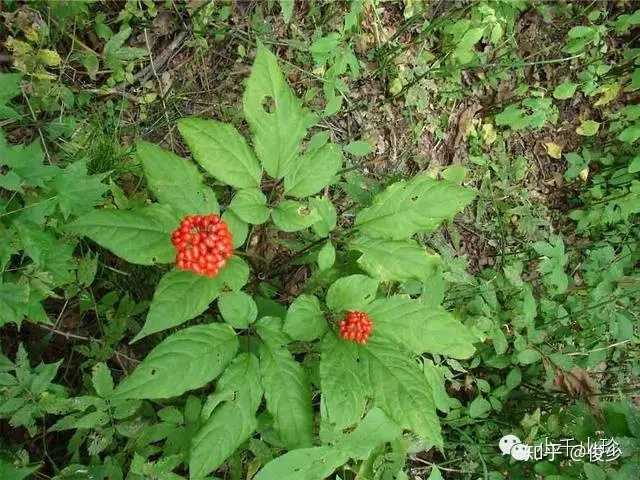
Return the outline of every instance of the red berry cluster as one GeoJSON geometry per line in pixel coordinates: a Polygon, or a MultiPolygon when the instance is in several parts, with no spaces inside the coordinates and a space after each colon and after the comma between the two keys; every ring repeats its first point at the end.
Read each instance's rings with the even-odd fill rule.
{"type": "Polygon", "coordinates": [[[191,215],[184,218],[179,226],[172,234],[171,240],[177,251],[176,264],[179,269],[192,271],[197,274],[212,277],[216,276],[219,270],[233,254],[233,248],[232,237],[225,222],[216,214],[208,215],[191,215]]]}
{"type": "Polygon", "coordinates": [[[373,324],[371,319],[367,313],[358,311],[349,311],[340,323],[340,334],[343,339],[362,344],[366,343],[373,329],[373,324]]]}

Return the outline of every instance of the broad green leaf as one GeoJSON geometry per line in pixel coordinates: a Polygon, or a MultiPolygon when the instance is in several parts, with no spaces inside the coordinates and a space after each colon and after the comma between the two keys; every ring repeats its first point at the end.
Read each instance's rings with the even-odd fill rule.
{"type": "Polygon", "coordinates": [[[112,376],[108,366],[104,363],[98,363],[93,367],[92,374],[92,384],[98,396],[105,398],[110,396],[113,391],[114,385],[112,376]]]}
{"type": "Polygon", "coordinates": [[[285,194],[295,197],[302,198],[312,195],[320,191],[326,186],[334,182],[337,172],[341,168],[343,161],[342,153],[339,147],[332,143],[328,143],[314,150],[305,153],[300,158],[284,179],[285,194]]]}
{"type": "Polygon", "coordinates": [[[346,310],[360,310],[375,299],[378,286],[378,281],[364,275],[356,274],[350,276],[344,277],[337,280],[329,287],[326,297],[326,303],[329,309],[334,312],[338,312],[346,310]]]}
{"type": "Polygon", "coordinates": [[[242,220],[248,223],[255,224],[261,224],[267,221],[269,217],[269,209],[267,206],[267,200],[264,194],[259,189],[244,189],[237,192],[229,205],[229,209],[234,213],[242,220]]]}
{"type": "Polygon", "coordinates": [[[28,284],[6,283],[0,283],[0,326],[13,322],[19,324],[24,316],[26,315],[29,303],[29,296],[30,290],[28,284]]]}
{"type": "Polygon", "coordinates": [[[363,371],[367,374],[374,399],[374,404],[379,407],[394,421],[401,427],[411,430],[422,438],[442,448],[443,442],[440,431],[440,425],[430,387],[425,376],[414,360],[409,358],[407,354],[391,343],[375,340],[371,337],[362,351],[360,358],[363,371]]]}
{"type": "Polygon", "coordinates": [[[477,43],[483,38],[485,27],[477,27],[475,28],[471,28],[465,32],[463,36],[459,40],[453,55],[463,64],[468,63],[473,60],[475,55],[473,50],[476,43],[477,43]]]}
{"type": "Polygon", "coordinates": [[[281,11],[284,21],[288,24],[291,20],[294,10],[295,4],[295,0],[279,0],[281,11]]]}
{"type": "Polygon", "coordinates": [[[524,365],[535,363],[541,358],[541,354],[536,350],[529,348],[518,353],[517,358],[520,363],[524,365]]]}
{"type": "Polygon", "coordinates": [[[344,149],[347,153],[357,157],[362,157],[367,155],[373,151],[373,148],[369,142],[360,140],[358,141],[354,141],[345,146],[344,149]]]}
{"type": "Polygon", "coordinates": [[[243,101],[245,117],[254,135],[253,142],[257,155],[268,175],[278,179],[290,172],[298,160],[300,142],[306,135],[307,129],[315,123],[316,117],[306,110],[286,82],[275,56],[259,42],[251,74],[247,81],[243,101]]]}
{"type": "Polygon", "coordinates": [[[259,188],[261,177],[261,169],[253,153],[242,136],[232,125],[210,120],[206,120],[198,118],[184,118],[178,121],[178,127],[196,161],[210,174],[219,181],[237,188],[259,188]]]}
{"type": "Polygon", "coordinates": [[[17,467],[10,463],[0,458],[0,477],[4,480],[23,480],[28,478],[32,478],[33,473],[38,470],[39,466],[25,467],[17,467]]]}
{"type": "Polygon", "coordinates": [[[174,397],[203,386],[218,376],[235,355],[238,347],[238,341],[233,330],[230,326],[218,323],[194,326],[181,330],[165,339],[149,353],[140,365],[116,387],[113,398],[157,399],[174,397]]]}
{"type": "Polygon", "coordinates": [[[143,166],[146,179],[149,187],[159,202],[168,204],[181,214],[201,214],[218,213],[219,209],[215,194],[210,188],[204,185],[202,176],[195,165],[169,151],[147,142],[137,142],[137,155],[143,166]]]}
{"type": "Polygon", "coordinates": [[[254,322],[257,316],[257,306],[251,296],[242,291],[225,293],[218,299],[218,307],[222,316],[227,323],[236,328],[247,328],[249,324],[254,322]]]}
{"type": "Polygon", "coordinates": [[[369,393],[369,385],[359,364],[361,351],[358,345],[352,342],[344,341],[331,332],[324,336],[321,346],[320,374],[321,390],[321,404],[320,409],[323,420],[333,425],[338,429],[343,429],[359,422],[364,413],[369,393]]]}
{"type": "Polygon", "coordinates": [[[607,480],[608,476],[605,470],[604,470],[599,466],[589,463],[583,463],[583,469],[586,476],[587,480],[607,480]]]}
{"type": "Polygon", "coordinates": [[[469,416],[472,418],[480,418],[486,416],[491,410],[491,405],[483,396],[478,396],[470,403],[469,408],[469,416]]]}
{"type": "Polygon", "coordinates": [[[208,418],[205,423],[192,440],[189,465],[190,479],[202,478],[214,471],[246,441],[256,429],[257,423],[255,414],[262,397],[262,391],[260,386],[259,365],[257,358],[251,354],[241,354],[231,363],[217,383],[215,395],[223,399],[208,418]]]}
{"type": "Polygon", "coordinates": [[[326,237],[335,228],[337,221],[337,213],[333,204],[327,197],[313,197],[309,199],[309,206],[318,212],[319,218],[312,226],[313,231],[320,237],[326,237]]]}
{"type": "Polygon", "coordinates": [[[294,359],[284,344],[284,336],[275,321],[261,321],[258,325],[258,333],[263,341],[260,347],[260,366],[263,386],[267,403],[267,409],[273,417],[273,427],[285,447],[289,449],[311,446],[313,438],[312,432],[313,422],[313,416],[311,404],[311,392],[308,378],[302,366],[294,359]]]}
{"type": "Polygon", "coordinates": [[[495,116],[495,123],[499,126],[505,126],[515,130],[520,130],[531,126],[531,119],[525,110],[517,107],[517,105],[509,105],[500,113],[495,116]]]}
{"type": "Polygon", "coordinates": [[[103,194],[110,188],[102,182],[104,175],[88,175],[86,163],[82,162],[74,162],[58,173],[54,178],[52,184],[61,212],[66,220],[71,214],[80,215],[86,212],[92,211],[93,207],[101,203],[103,194]]]}
{"type": "Polygon", "coordinates": [[[414,240],[396,240],[372,239],[365,237],[361,237],[349,245],[353,249],[362,252],[362,256],[358,260],[358,264],[368,273],[381,281],[403,281],[413,279],[424,279],[434,274],[437,270],[441,262],[439,255],[435,254],[430,254],[414,240]]]}
{"type": "Polygon", "coordinates": [[[2,72],[0,75],[0,104],[4,104],[21,93],[21,87],[22,73],[8,73],[2,72]]]}
{"type": "Polygon", "coordinates": [[[354,431],[336,445],[337,450],[345,453],[351,458],[365,460],[370,456],[373,450],[382,444],[394,441],[402,435],[402,431],[399,426],[390,420],[381,409],[373,407],[354,431]]]}
{"type": "Polygon", "coordinates": [[[433,466],[431,471],[427,480],[444,480],[440,471],[437,466],[433,466]]]}
{"type": "Polygon", "coordinates": [[[391,341],[418,354],[429,353],[464,359],[472,356],[475,351],[473,344],[477,340],[470,330],[457,320],[448,312],[440,307],[435,308],[424,304],[417,300],[401,296],[394,296],[386,299],[379,299],[364,307],[373,321],[374,327],[373,335],[377,338],[383,338],[387,341],[391,341]]]}
{"type": "Polygon", "coordinates": [[[598,131],[600,127],[600,123],[592,120],[583,120],[580,125],[576,130],[576,134],[583,136],[591,136],[595,135],[598,131]]]}
{"type": "Polygon", "coordinates": [[[336,254],[335,249],[331,241],[332,240],[328,240],[318,252],[318,266],[321,271],[327,270],[333,266],[335,262],[336,254]]]}
{"type": "Polygon", "coordinates": [[[284,232],[293,232],[305,229],[322,219],[316,209],[299,202],[291,200],[283,200],[272,212],[272,218],[275,225],[284,232]]]}
{"type": "Polygon", "coordinates": [[[286,453],[267,463],[258,473],[253,480],[323,480],[329,477],[337,468],[346,463],[349,458],[347,454],[340,452],[336,448],[328,446],[319,446],[321,447],[304,448],[293,450],[286,453]]]}
{"type": "Polygon", "coordinates": [[[255,478],[257,480],[323,480],[329,477],[332,472],[352,458],[360,460],[365,460],[378,448],[383,444],[397,439],[402,433],[399,427],[389,420],[380,409],[374,408],[354,431],[346,436],[334,446],[324,446],[294,450],[271,461],[261,470],[255,478]]]}
{"type": "Polygon", "coordinates": [[[640,123],[635,123],[624,129],[618,136],[618,140],[628,143],[634,143],[640,136],[640,123]]]}
{"type": "Polygon", "coordinates": [[[425,360],[423,370],[429,384],[430,385],[436,408],[446,414],[448,414],[450,409],[451,400],[445,388],[445,381],[443,373],[438,366],[437,366],[430,360],[425,360]]]}
{"type": "Polygon", "coordinates": [[[244,243],[248,234],[248,223],[242,220],[234,213],[230,210],[226,209],[221,218],[227,225],[232,236],[233,243],[233,247],[236,248],[241,247],[244,243]]]}
{"type": "Polygon", "coordinates": [[[231,290],[236,291],[240,290],[247,283],[250,272],[249,265],[240,257],[235,255],[230,258],[222,269],[221,269],[217,278],[223,281],[231,290]]]}
{"type": "Polygon", "coordinates": [[[632,160],[628,167],[628,172],[634,174],[632,173],[636,173],[640,172],[640,155],[636,155],[632,160]]]}
{"type": "Polygon", "coordinates": [[[104,209],[95,210],[80,217],[68,227],[69,231],[89,237],[97,243],[130,263],[149,265],[160,263],[169,263],[174,261],[176,253],[175,249],[170,240],[171,233],[178,225],[178,219],[175,213],[168,207],[157,204],[153,204],[140,209],[128,211],[104,209]]]}
{"type": "Polygon", "coordinates": [[[302,294],[294,300],[288,309],[284,326],[284,332],[288,334],[293,340],[308,341],[312,341],[324,334],[327,328],[327,324],[320,306],[319,300],[313,295],[302,294]]]}
{"type": "Polygon", "coordinates": [[[578,85],[568,81],[566,81],[556,86],[553,92],[553,97],[559,100],[563,100],[571,98],[574,96],[576,89],[578,85]]]}
{"type": "Polygon", "coordinates": [[[219,276],[212,278],[196,274],[190,271],[172,270],[162,277],[156,288],[144,326],[131,342],[135,342],[147,336],[179,325],[201,314],[208,308],[210,303],[219,295],[223,287],[223,283],[219,276]]]}
{"type": "Polygon", "coordinates": [[[419,232],[430,232],[434,230],[444,221],[452,219],[454,215],[464,209],[473,199],[475,195],[473,191],[446,181],[437,181],[425,175],[420,175],[409,181],[401,181],[391,185],[374,198],[373,205],[360,211],[356,218],[356,225],[360,232],[372,238],[386,238],[396,240],[408,238],[419,232]]]}

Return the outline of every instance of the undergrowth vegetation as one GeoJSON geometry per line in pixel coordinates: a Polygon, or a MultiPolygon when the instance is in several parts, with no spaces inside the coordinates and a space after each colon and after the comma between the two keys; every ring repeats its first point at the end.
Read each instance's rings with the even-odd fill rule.
{"type": "Polygon", "coordinates": [[[639,348],[640,136],[640,13],[631,2],[449,1],[344,1],[168,2],[6,1],[0,7],[0,480],[257,479],[261,480],[545,479],[634,480],[640,477],[640,352],[639,348]],[[520,444],[611,439],[620,450],[608,461],[558,455],[524,461],[501,450],[504,435],[516,436],[520,444]]]}

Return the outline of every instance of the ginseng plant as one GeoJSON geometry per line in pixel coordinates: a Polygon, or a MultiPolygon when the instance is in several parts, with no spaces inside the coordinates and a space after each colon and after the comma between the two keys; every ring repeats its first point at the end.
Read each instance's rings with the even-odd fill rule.
{"type": "Polygon", "coordinates": [[[344,463],[365,461],[376,448],[410,433],[426,446],[443,446],[437,409],[447,411],[434,394],[443,390],[444,380],[437,365],[444,357],[469,358],[474,352],[475,334],[441,306],[443,284],[439,256],[428,251],[413,237],[433,231],[466,207],[475,193],[457,183],[423,174],[391,184],[355,213],[344,218],[331,201],[345,164],[341,146],[332,143],[328,132],[317,127],[318,117],[303,106],[287,83],[274,55],[260,44],[243,97],[244,116],[251,133],[250,144],[232,124],[201,118],[182,118],[177,125],[197,165],[153,144],[139,141],[136,151],[155,202],[134,210],[99,208],[81,217],[68,227],[75,234],[86,236],[128,262],[143,265],[169,265],[152,298],[144,326],[132,341],[160,341],[139,365],[116,386],[110,398],[161,401],[191,392],[206,397],[198,429],[181,457],[192,479],[205,478],[252,437],[259,437],[283,453],[263,466],[254,479],[323,479],[344,463]],[[287,305],[255,300],[263,283],[247,260],[247,237],[258,228],[265,232],[260,241],[295,240],[297,251],[304,252],[312,275],[298,296],[287,305]],[[219,206],[210,178],[232,195],[229,205],[219,206]],[[399,293],[408,284],[420,287],[413,295],[399,293]]]}

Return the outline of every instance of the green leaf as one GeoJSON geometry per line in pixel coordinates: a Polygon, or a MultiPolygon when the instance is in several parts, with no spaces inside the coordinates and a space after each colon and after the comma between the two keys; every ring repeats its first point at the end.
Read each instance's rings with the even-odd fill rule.
{"type": "Polygon", "coordinates": [[[335,249],[330,239],[323,246],[318,253],[318,266],[321,271],[327,270],[333,266],[335,262],[336,254],[335,249]]]}
{"type": "Polygon", "coordinates": [[[315,208],[310,208],[304,204],[293,200],[283,200],[272,212],[272,218],[275,225],[283,231],[288,232],[293,232],[305,229],[309,227],[320,220],[320,216],[315,208]]]}
{"type": "Polygon", "coordinates": [[[202,214],[219,213],[219,208],[215,194],[210,188],[203,185],[203,178],[196,166],[171,152],[147,142],[137,142],[137,155],[143,166],[146,179],[149,187],[159,202],[168,204],[181,214],[202,214]]]}
{"type": "Polygon", "coordinates": [[[157,286],[143,327],[131,342],[131,344],[147,336],[179,325],[201,314],[208,308],[210,303],[219,295],[223,287],[223,283],[219,276],[212,278],[196,274],[190,271],[172,270],[163,276],[157,286]]]}
{"type": "Polygon", "coordinates": [[[440,424],[436,412],[430,386],[425,376],[413,359],[408,358],[407,354],[391,343],[376,340],[372,337],[362,349],[361,358],[362,371],[367,373],[374,399],[374,404],[382,409],[393,420],[401,427],[411,430],[425,440],[432,442],[436,446],[442,447],[443,443],[440,431],[440,424]]]}
{"type": "Polygon", "coordinates": [[[356,157],[362,157],[367,155],[373,151],[373,148],[370,143],[366,141],[358,140],[359,141],[354,141],[345,146],[344,149],[347,153],[356,157]]]}
{"type": "Polygon", "coordinates": [[[11,322],[19,324],[24,316],[26,315],[29,302],[29,285],[25,284],[7,283],[0,283],[0,327],[11,322]]]}
{"type": "Polygon", "coordinates": [[[229,366],[218,382],[214,396],[219,398],[216,408],[193,439],[191,447],[189,465],[190,479],[202,478],[219,468],[226,459],[252,435],[257,425],[255,414],[262,397],[262,390],[260,386],[259,363],[254,355],[246,353],[238,356],[229,366]]]}
{"type": "Polygon", "coordinates": [[[628,143],[634,143],[640,136],[640,123],[636,123],[624,129],[618,136],[618,140],[628,143]]]}
{"type": "Polygon", "coordinates": [[[101,362],[94,365],[92,372],[92,384],[98,396],[105,398],[110,396],[113,391],[114,385],[111,373],[107,365],[101,362]]]}
{"type": "Polygon", "coordinates": [[[256,320],[257,314],[257,307],[252,297],[242,291],[225,293],[218,299],[218,307],[222,316],[227,323],[236,328],[242,329],[247,327],[256,320]]]}
{"type": "Polygon", "coordinates": [[[13,98],[21,94],[21,87],[22,73],[6,73],[2,72],[4,73],[0,73],[0,104],[4,104],[13,98]]]}
{"type": "Polygon", "coordinates": [[[598,131],[600,127],[600,123],[592,120],[583,120],[580,125],[576,130],[576,134],[583,136],[591,136],[595,135],[598,131]]]}
{"type": "Polygon", "coordinates": [[[424,360],[424,366],[423,370],[429,384],[430,385],[436,408],[446,414],[448,414],[450,409],[451,401],[446,389],[444,375],[442,369],[434,364],[431,360],[424,360]]]}
{"type": "Polygon", "coordinates": [[[321,402],[320,409],[323,420],[341,430],[359,422],[365,410],[370,389],[360,368],[360,347],[352,342],[344,341],[331,332],[324,336],[321,346],[320,374],[321,394],[321,402]]]}
{"type": "Polygon", "coordinates": [[[473,50],[476,43],[477,43],[483,38],[485,27],[477,27],[475,28],[471,28],[467,30],[457,43],[454,55],[460,62],[464,64],[472,61],[475,55],[473,50]]]}
{"type": "Polygon", "coordinates": [[[290,23],[293,13],[295,4],[295,0],[279,0],[282,15],[286,24],[290,23]]]}
{"type": "Polygon", "coordinates": [[[269,217],[269,209],[267,206],[267,200],[265,196],[260,190],[254,189],[244,189],[238,191],[229,205],[229,209],[234,213],[242,220],[251,224],[261,224],[267,221],[269,217]]]}
{"type": "Polygon", "coordinates": [[[221,218],[227,225],[232,236],[233,243],[233,247],[236,248],[241,247],[244,243],[248,234],[248,224],[244,221],[240,219],[237,215],[230,210],[226,209],[221,218]]]}
{"type": "Polygon", "coordinates": [[[469,406],[469,416],[472,418],[480,418],[486,416],[491,410],[491,404],[486,399],[481,396],[478,396],[473,400],[469,406]]]}
{"type": "Polygon", "coordinates": [[[29,478],[34,472],[38,470],[39,466],[27,467],[17,467],[10,463],[0,458],[0,477],[4,480],[23,480],[29,478]]]}
{"type": "Polygon", "coordinates": [[[69,231],[89,237],[97,243],[130,263],[145,265],[151,265],[159,263],[169,263],[174,261],[176,252],[170,240],[171,233],[178,225],[178,219],[175,213],[169,208],[156,203],[140,209],[128,211],[103,209],[93,211],[81,217],[67,227],[69,231]]]}
{"type": "Polygon", "coordinates": [[[243,101],[245,117],[254,135],[253,143],[257,154],[266,172],[273,178],[282,178],[291,171],[298,160],[298,152],[300,143],[307,133],[307,129],[315,123],[316,117],[303,108],[301,103],[286,82],[275,56],[259,42],[251,74],[247,81],[243,101]]]}
{"type": "Polygon", "coordinates": [[[364,275],[357,274],[338,279],[329,287],[326,297],[326,303],[329,309],[334,312],[338,312],[346,310],[361,310],[375,299],[378,286],[378,281],[364,275]]]}
{"type": "Polygon", "coordinates": [[[356,225],[361,233],[373,238],[385,238],[396,240],[407,238],[418,232],[430,232],[434,230],[444,221],[449,220],[471,202],[475,195],[472,191],[446,181],[437,181],[425,175],[419,175],[408,181],[402,181],[392,184],[374,198],[372,206],[365,208],[359,212],[356,218],[356,225]]]}
{"type": "Polygon", "coordinates": [[[6,165],[10,169],[8,173],[3,176],[0,176],[0,180],[7,181],[7,178],[12,177],[15,184],[13,190],[18,191],[22,190],[21,185],[27,185],[37,187],[44,187],[46,181],[60,174],[61,170],[50,165],[44,165],[44,155],[39,141],[35,141],[28,145],[21,145],[12,146],[8,145],[1,129],[0,131],[0,165],[6,165]]]}
{"type": "Polygon", "coordinates": [[[313,416],[311,404],[311,391],[308,378],[301,365],[295,361],[290,353],[283,344],[284,338],[275,321],[261,321],[258,325],[258,333],[263,340],[260,349],[260,366],[263,386],[267,403],[267,409],[273,417],[273,427],[285,447],[289,449],[304,447],[311,445],[313,440],[312,430],[313,424],[313,416]]]}
{"type": "Polygon", "coordinates": [[[232,328],[223,324],[207,324],[186,328],[168,337],[152,350],[137,368],[117,386],[113,398],[153,399],[174,397],[203,386],[218,376],[235,355],[238,347],[238,341],[232,328]]]}
{"type": "Polygon", "coordinates": [[[237,188],[259,188],[262,173],[261,169],[253,153],[242,136],[232,125],[210,120],[195,118],[184,118],[178,121],[178,127],[196,161],[210,174],[219,181],[237,188]]]}
{"type": "Polygon", "coordinates": [[[327,197],[313,197],[309,199],[309,206],[318,212],[319,220],[313,224],[312,228],[317,235],[321,237],[326,237],[335,228],[337,221],[337,214],[333,204],[327,197]]]}
{"type": "Polygon", "coordinates": [[[323,480],[330,477],[331,473],[350,458],[365,460],[377,449],[383,444],[397,439],[402,433],[398,426],[389,420],[380,409],[374,408],[357,428],[334,446],[325,446],[300,449],[289,452],[269,462],[258,474],[254,479],[259,480],[323,480]]]}
{"type": "Polygon", "coordinates": [[[220,278],[232,291],[237,291],[246,285],[250,273],[250,269],[246,262],[241,258],[235,255],[228,260],[223,269],[220,270],[217,278],[220,278]]]}
{"type": "Polygon", "coordinates": [[[302,294],[294,300],[288,309],[284,326],[284,332],[294,340],[305,341],[312,341],[323,335],[327,328],[327,324],[320,306],[318,298],[313,295],[302,294]]]}
{"type": "Polygon", "coordinates": [[[384,299],[379,299],[364,308],[371,318],[374,325],[373,336],[383,338],[387,341],[391,341],[418,354],[426,353],[439,354],[460,359],[469,358],[475,351],[473,344],[477,340],[470,330],[443,308],[430,306],[408,297],[398,296],[394,296],[384,299]]]}
{"type": "Polygon", "coordinates": [[[357,428],[342,441],[335,446],[339,451],[343,452],[351,458],[364,460],[370,457],[373,450],[382,444],[394,441],[402,435],[402,430],[384,414],[382,410],[374,407],[369,412],[357,428]]]}
{"type": "Polygon", "coordinates": [[[553,97],[559,100],[563,100],[568,99],[573,97],[577,88],[578,84],[573,83],[568,81],[566,81],[556,86],[553,92],[553,97]]]}
{"type": "Polygon", "coordinates": [[[110,188],[101,182],[104,175],[87,175],[87,164],[81,161],[72,163],[53,178],[52,185],[53,189],[56,193],[56,197],[62,213],[66,220],[71,214],[80,215],[93,209],[93,207],[101,203],[103,194],[110,188]]]}
{"type": "Polygon", "coordinates": [[[583,463],[583,469],[586,476],[587,480],[607,480],[607,473],[600,467],[596,465],[589,463],[583,463]]]}
{"type": "Polygon", "coordinates": [[[334,183],[338,171],[341,167],[343,162],[342,154],[340,148],[330,142],[314,150],[308,151],[297,161],[292,169],[285,175],[284,180],[285,194],[295,197],[302,198],[312,195],[320,191],[327,185],[334,183]]]}
{"type": "Polygon", "coordinates": [[[632,173],[636,173],[640,172],[640,155],[636,155],[632,160],[628,167],[628,172],[634,174],[632,173]]]}
{"type": "Polygon", "coordinates": [[[253,480],[323,480],[327,478],[340,466],[347,462],[349,456],[330,446],[321,446],[319,447],[305,448],[293,450],[271,461],[261,469],[253,480]]]}
{"type": "Polygon", "coordinates": [[[402,240],[398,241],[361,237],[350,244],[351,248],[359,251],[363,254],[358,260],[358,264],[368,273],[381,281],[402,281],[414,279],[424,279],[429,277],[437,271],[441,262],[438,254],[430,254],[414,240],[402,240]]]}
{"type": "Polygon", "coordinates": [[[537,350],[531,349],[526,349],[518,353],[517,358],[520,363],[526,365],[534,363],[541,359],[541,354],[537,350]]]}

